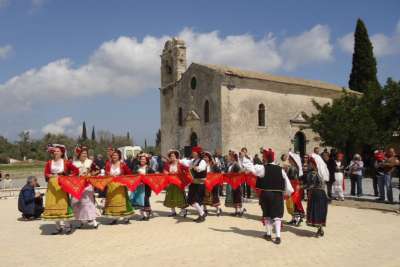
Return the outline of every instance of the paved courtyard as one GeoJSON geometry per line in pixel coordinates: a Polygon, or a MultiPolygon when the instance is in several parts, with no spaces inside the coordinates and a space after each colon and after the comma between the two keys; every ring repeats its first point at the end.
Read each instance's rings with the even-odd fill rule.
{"type": "MultiPolygon", "coordinates": [[[[100,225],[98,230],[85,229],[77,230],[71,235],[53,236],[49,235],[54,228],[52,222],[40,221],[26,222],[18,220],[19,215],[16,209],[17,200],[13,198],[0,200],[0,209],[2,213],[0,224],[0,266],[154,266],[327,266],[360,266],[364,267],[373,266],[397,267],[400,263],[400,235],[399,224],[400,216],[394,212],[330,205],[325,238],[314,238],[315,229],[304,225],[298,228],[284,225],[282,236],[283,242],[278,246],[261,238],[265,230],[260,221],[260,212],[257,202],[253,200],[245,205],[249,214],[243,218],[235,218],[228,215],[221,217],[210,215],[205,223],[199,224],[193,223],[190,218],[185,219],[181,218],[176,219],[167,217],[168,210],[162,206],[163,194],[150,198],[156,214],[155,218],[147,222],[137,221],[135,216],[130,225],[100,225]]],[[[232,211],[225,207],[224,212],[232,211]]],[[[284,219],[289,219],[286,213],[284,219]]]]}

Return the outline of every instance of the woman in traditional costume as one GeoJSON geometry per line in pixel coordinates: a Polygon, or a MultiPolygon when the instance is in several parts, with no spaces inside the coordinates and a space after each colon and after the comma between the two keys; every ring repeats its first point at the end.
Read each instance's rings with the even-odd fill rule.
{"type": "MultiPolygon", "coordinates": [[[[105,215],[114,219],[110,224],[116,224],[120,221],[122,223],[127,224],[131,223],[129,221],[130,216],[134,213],[134,211],[129,200],[127,187],[115,182],[112,182],[107,185],[107,191],[104,211],[104,215],[105,215]]],[[[105,168],[105,172],[107,176],[117,176],[128,175],[132,173],[125,163],[121,161],[121,153],[119,150],[115,150],[111,153],[111,157],[109,161],[107,161],[105,168]]]]}
{"type": "MultiPolygon", "coordinates": [[[[205,196],[203,201],[204,209],[205,213],[208,214],[207,207],[208,206],[215,207],[216,209],[216,216],[220,216],[222,212],[222,209],[220,208],[221,202],[220,204],[219,193],[219,185],[215,185],[210,193],[208,190],[205,190],[205,196]]],[[[203,157],[207,165],[207,173],[219,173],[221,172],[220,168],[216,165],[213,159],[213,157],[210,152],[205,152],[203,157]]]]}
{"type": "MultiPolygon", "coordinates": [[[[185,218],[187,214],[187,208],[188,206],[186,198],[185,191],[175,185],[171,184],[166,188],[166,194],[164,202],[164,206],[170,208],[171,212],[170,217],[174,217],[177,216],[176,207],[181,209],[180,215],[181,213],[185,218]]],[[[164,163],[164,174],[175,174],[179,176],[185,175],[189,171],[183,164],[179,162],[180,156],[179,151],[175,150],[170,150],[168,153],[168,163],[164,163]]]]}
{"type": "Polygon", "coordinates": [[[299,177],[303,176],[302,165],[301,160],[299,155],[289,151],[288,158],[289,165],[287,168],[286,172],[292,186],[294,190],[293,194],[286,200],[286,205],[288,213],[292,216],[292,220],[287,224],[292,224],[298,226],[300,225],[303,219],[305,214],[304,209],[302,204],[303,192],[300,181],[299,177]]]}
{"type": "Polygon", "coordinates": [[[66,151],[65,146],[56,144],[48,146],[48,151],[53,155],[53,159],[46,162],[44,173],[45,178],[48,183],[48,187],[46,195],[45,208],[42,218],[48,220],[54,220],[56,223],[56,231],[52,233],[54,235],[61,234],[64,230],[66,234],[72,234],[72,229],[69,220],[74,216],[70,204],[70,199],[67,193],[62,190],[58,182],[58,175],[78,175],[79,171],[71,162],[65,159],[65,155],[66,151]]]}
{"type": "MultiPolygon", "coordinates": [[[[237,189],[232,189],[231,185],[227,184],[226,189],[226,193],[225,206],[227,207],[231,207],[235,208],[235,212],[230,215],[235,216],[237,216],[242,217],[245,211],[247,210],[242,207],[243,198],[242,200],[242,189],[240,185],[237,189]]],[[[238,162],[238,154],[233,151],[230,151],[229,154],[229,159],[228,157],[229,162],[228,166],[227,173],[238,173],[242,171],[238,162]]]]}
{"type": "Polygon", "coordinates": [[[329,174],[327,178],[320,170],[321,164],[325,164],[319,158],[312,155],[309,158],[309,164],[310,168],[309,172],[307,176],[307,182],[306,187],[308,190],[307,213],[307,224],[314,227],[318,228],[316,235],[318,237],[324,235],[323,227],[326,226],[326,222],[328,209],[328,198],[325,189],[326,188],[325,184],[329,179],[329,174]]]}
{"type": "MultiPolygon", "coordinates": [[[[144,221],[148,221],[150,218],[152,212],[150,202],[151,192],[151,188],[146,184],[140,184],[136,189],[131,195],[131,199],[132,205],[136,208],[140,209],[140,213],[142,217],[141,220],[144,221]]],[[[140,174],[142,175],[154,173],[154,171],[150,168],[149,163],[149,158],[146,154],[139,155],[139,165],[136,166],[135,174],[140,174]]]]}
{"type": "MultiPolygon", "coordinates": [[[[81,199],[77,199],[73,197],[71,202],[72,204],[75,219],[79,221],[81,225],[77,228],[81,228],[86,223],[96,229],[98,228],[98,224],[96,220],[97,214],[95,203],[94,190],[92,185],[88,184],[84,190],[81,199]]],[[[77,160],[73,162],[73,165],[79,169],[79,175],[83,177],[90,176],[92,168],[93,162],[88,157],[88,148],[85,146],[80,146],[75,149],[77,160]]]]}

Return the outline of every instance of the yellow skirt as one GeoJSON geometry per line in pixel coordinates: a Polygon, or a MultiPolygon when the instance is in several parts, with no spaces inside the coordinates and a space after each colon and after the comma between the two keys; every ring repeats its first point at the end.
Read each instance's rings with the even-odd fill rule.
{"type": "Polygon", "coordinates": [[[294,203],[291,197],[289,197],[286,201],[286,205],[287,211],[289,214],[293,216],[294,214],[294,203]]]}
{"type": "Polygon", "coordinates": [[[42,218],[48,220],[62,220],[69,219],[73,217],[73,213],[72,209],[70,205],[70,201],[69,197],[67,193],[63,191],[58,183],[58,176],[54,176],[49,179],[47,193],[46,191],[45,205],[45,209],[43,215],[42,213],[42,218]]]}
{"type": "Polygon", "coordinates": [[[104,212],[104,215],[112,217],[120,217],[132,215],[134,211],[129,200],[127,189],[126,187],[121,185],[118,183],[111,182],[113,183],[108,184],[107,189],[106,200],[104,212]]]}

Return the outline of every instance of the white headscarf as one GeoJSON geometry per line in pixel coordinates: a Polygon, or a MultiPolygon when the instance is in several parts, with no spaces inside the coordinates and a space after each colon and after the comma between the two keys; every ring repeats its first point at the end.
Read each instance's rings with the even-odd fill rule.
{"type": "Polygon", "coordinates": [[[312,153],[311,156],[315,161],[317,165],[318,173],[323,180],[325,181],[329,181],[329,171],[326,164],[320,155],[316,154],[317,153],[312,153]]]}
{"type": "Polygon", "coordinates": [[[291,157],[294,161],[296,164],[298,168],[299,173],[299,177],[303,176],[303,172],[302,167],[301,159],[299,155],[290,151],[289,153],[289,157],[291,157]]]}

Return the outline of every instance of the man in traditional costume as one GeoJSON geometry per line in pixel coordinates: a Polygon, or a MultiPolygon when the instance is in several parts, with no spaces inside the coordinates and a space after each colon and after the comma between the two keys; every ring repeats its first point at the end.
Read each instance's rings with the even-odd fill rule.
{"type": "Polygon", "coordinates": [[[275,163],[275,153],[270,149],[267,150],[263,149],[263,157],[264,165],[254,165],[251,171],[257,178],[256,187],[260,192],[259,201],[263,214],[263,222],[266,226],[266,233],[264,236],[266,240],[271,241],[272,239],[272,226],[274,225],[276,237],[275,240],[276,245],[281,243],[281,222],[284,212],[284,194],[289,196],[293,193],[293,189],[285,172],[282,168],[275,163]]]}
{"type": "Polygon", "coordinates": [[[45,210],[42,216],[43,219],[48,220],[52,220],[56,222],[56,231],[52,233],[54,235],[61,234],[64,229],[66,234],[72,234],[72,229],[69,221],[73,216],[69,195],[62,190],[58,182],[58,175],[73,175],[75,176],[79,174],[79,169],[74,166],[71,162],[66,159],[66,149],[64,145],[54,144],[52,145],[48,145],[48,151],[53,157],[53,159],[48,161],[45,166],[44,173],[45,178],[48,183],[48,188],[46,193],[45,210]]]}
{"type": "Polygon", "coordinates": [[[192,148],[192,159],[190,163],[190,172],[192,176],[193,180],[189,186],[188,199],[188,203],[194,208],[195,208],[198,213],[199,217],[193,221],[200,223],[205,221],[206,215],[202,206],[205,193],[205,182],[207,175],[207,166],[206,162],[202,159],[202,149],[199,145],[192,148]]]}

